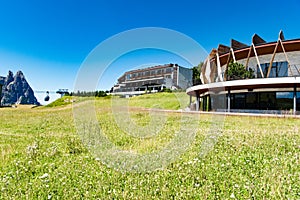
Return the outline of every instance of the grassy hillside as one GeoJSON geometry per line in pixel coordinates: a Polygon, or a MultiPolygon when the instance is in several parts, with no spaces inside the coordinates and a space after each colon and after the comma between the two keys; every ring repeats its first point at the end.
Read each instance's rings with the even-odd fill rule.
{"type": "MultiPolygon", "coordinates": [[[[111,143],[125,152],[134,152],[138,154],[143,154],[160,151],[169,144],[176,137],[176,133],[186,122],[197,126],[195,138],[184,153],[177,156],[175,160],[161,169],[152,172],[140,173],[117,171],[113,168],[102,163],[100,158],[90,153],[77,135],[71,106],[63,103],[58,106],[31,109],[5,108],[0,108],[0,199],[173,199],[300,199],[300,193],[300,136],[299,131],[300,119],[243,117],[228,116],[224,119],[217,116],[205,115],[188,115],[190,121],[182,122],[182,116],[177,113],[166,113],[165,121],[161,121],[164,128],[154,136],[141,138],[127,134],[116,122],[114,113],[111,111],[113,98],[97,98],[95,103],[97,116],[102,132],[111,143]],[[215,141],[213,148],[207,146],[207,141],[215,141]],[[219,121],[220,125],[215,125],[215,121],[219,121]]],[[[180,107],[174,94],[160,94],[146,95],[129,99],[129,105],[133,108],[141,107],[178,109],[180,107]]],[[[133,109],[130,113],[131,120],[140,127],[146,127],[151,121],[151,116],[148,112],[138,109],[133,109]]],[[[74,103],[79,107],[89,100],[82,98],[74,103]]]]}
{"type": "Polygon", "coordinates": [[[62,106],[71,105],[73,103],[80,102],[88,100],[93,99],[92,97],[78,97],[68,96],[64,96],[50,103],[43,107],[49,108],[62,106]]]}
{"type": "Polygon", "coordinates": [[[138,96],[130,98],[130,106],[144,107],[147,108],[160,108],[176,110],[182,107],[184,107],[188,106],[188,102],[189,98],[185,93],[157,93],[153,94],[148,94],[140,96],[138,96]]]}

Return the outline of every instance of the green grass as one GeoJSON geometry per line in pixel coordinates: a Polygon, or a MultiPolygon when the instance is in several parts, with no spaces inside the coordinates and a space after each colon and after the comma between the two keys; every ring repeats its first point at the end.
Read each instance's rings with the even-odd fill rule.
{"type": "MultiPolygon", "coordinates": [[[[91,97],[85,97],[69,96],[64,96],[44,106],[46,108],[61,107],[65,106],[70,105],[73,103],[76,103],[89,100],[95,99],[95,98],[91,97]]],[[[101,98],[105,99],[109,99],[110,97],[111,96],[108,96],[104,97],[101,98]]],[[[96,98],[96,100],[97,99],[99,98],[96,98]]]]}
{"type": "Polygon", "coordinates": [[[49,104],[48,104],[44,107],[52,107],[63,106],[67,105],[72,104],[74,98],[71,96],[63,96],[63,97],[58,99],[54,101],[49,104]]]}
{"type": "MultiPolygon", "coordinates": [[[[207,138],[214,137],[212,122],[217,120],[218,116],[204,115],[192,115],[189,123],[196,124],[198,128],[195,139],[186,151],[162,169],[145,173],[138,173],[117,171],[105,165],[91,154],[83,144],[77,134],[73,119],[72,108],[59,100],[54,107],[28,109],[0,108],[0,199],[170,199],[300,199],[300,136],[299,132],[300,120],[288,118],[241,117],[227,116],[224,120],[224,125],[217,127],[222,129],[215,145],[205,156],[199,156],[203,149],[203,141],[207,138]]],[[[175,137],[173,133],[180,129],[180,113],[168,113],[162,129],[157,135],[147,138],[132,137],[118,127],[111,112],[112,98],[96,98],[95,104],[100,127],[103,132],[110,141],[120,149],[142,154],[160,151],[175,137]]],[[[176,109],[180,108],[177,100],[172,93],[167,94],[162,93],[129,98],[129,106],[136,108],[143,107],[176,109]]],[[[151,120],[149,113],[140,109],[133,109],[130,113],[133,123],[145,128],[151,120]]],[[[79,106],[85,102],[85,97],[75,102],[79,106]]]]}
{"type": "MultiPolygon", "coordinates": [[[[155,108],[170,109],[175,110],[180,108],[180,100],[178,96],[183,94],[179,93],[156,93],[154,94],[148,94],[140,96],[138,96],[130,98],[129,103],[130,106],[138,107],[151,108],[155,108]]],[[[188,98],[186,94],[185,97],[186,100],[188,98]]],[[[185,105],[186,107],[187,103],[187,101],[185,105]]]]}

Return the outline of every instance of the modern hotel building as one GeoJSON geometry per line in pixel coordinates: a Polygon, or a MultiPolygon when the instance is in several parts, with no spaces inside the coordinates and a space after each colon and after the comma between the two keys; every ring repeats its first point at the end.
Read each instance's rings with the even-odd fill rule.
{"type": "Polygon", "coordinates": [[[196,110],[210,111],[211,110],[217,111],[238,112],[280,113],[291,113],[296,114],[300,109],[300,94],[299,90],[300,84],[300,39],[286,40],[281,30],[277,41],[273,42],[267,42],[256,34],[253,35],[251,44],[247,45],[232,39],[230,47],[220,44],[217,49],[213,49],[205,61],[201,69],[201,80],[203,84],[194,86],[187,89],[187,94],[196,97],[196,110]],[[246,70],[252,69],[254,73],[254,79],[249,79],[231,80],[227,75],[228,67],[231,62],[236,62],[244,65],[246,70]]]}
{"type": "Polygon", "coordinates": [[[185,68],[180,66],[176,64],[167,64],[163,65],[159,65],[146,68],[133,70],[125,72],[118,80],[118,82],[113,88],[113,93],[122,95],[135,95],[144,93],[147,91],[159,91],[165,88],[172,89],[186,89],[192,86],[192,69],[185,68]]]}

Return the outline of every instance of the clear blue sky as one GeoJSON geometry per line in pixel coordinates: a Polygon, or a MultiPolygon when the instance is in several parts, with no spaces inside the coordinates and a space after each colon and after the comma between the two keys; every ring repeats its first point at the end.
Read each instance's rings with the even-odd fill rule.
{"type": "MultiPolygon", "coordinates": [[[[139,0],[60,0],[42,1],[38,0],[30,1],[21,0],[17,1],[13,0],[8,1],[0,0],[0,75],[6,76],[9,69],[13,71],[22,70],[34,90],[47,90],[54,91],[60,88],[67,88],[72,90],[76,78],[76,74],[85,58],[99,43],[112,36],[126,30],[143,27],[161,27],[175,30],[187,35],[197,41],[208,52],[220,43],[229,45],[230,39],[233,38],[245,43],[249,44],[254,33],[258,34],[268,41],[275,41],[281,28],[288,39],[300,38],[300,0],[272,1],[255,0],[247,1],[211,1],[189,0],[182,1],[160,0],[143,1],[139,0]]],[[[99,89],[110,89],[124,70],[137,67],[133,59],[141,56],[138,52],[135,56],[131,54],[130,59],[123,58],[123,62],[117,62],[122,70],[112,70],[107,78],[99,85],[99,89]]],[[[175,57],[160,51],[145,51],[142,56],[147,56],[147,63],[158,63],[163,64],[173,62],[178,62],[182,65],[186,64],[175,57]]]]}

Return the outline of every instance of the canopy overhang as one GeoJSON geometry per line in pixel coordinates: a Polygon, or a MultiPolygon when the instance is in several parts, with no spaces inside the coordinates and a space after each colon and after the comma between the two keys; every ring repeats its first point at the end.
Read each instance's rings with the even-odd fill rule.
{"type": "Polygon", "coordinates": [[[300,77],[283,77],[279,78],[264,78],[254,79],[234,80],[230,81],[218,82],[213,83],[194,86],[187,89],[186,92],[188,95],[197,97],[198,96],[202,96],[203,94],[212,93],[223,93],[230,90],[230,91],[239,90],[245,90],[252,91],[256,89],[271,89],[273,90],[278,88],[278,89],[282,90],[282,88],[289,88],[300,87],[300,77]]]}

